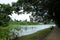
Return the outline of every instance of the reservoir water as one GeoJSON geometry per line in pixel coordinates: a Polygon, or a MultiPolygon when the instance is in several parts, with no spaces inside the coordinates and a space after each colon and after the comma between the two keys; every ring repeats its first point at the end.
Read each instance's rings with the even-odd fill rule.
{"type": "Polygon", "coordinates": [[[40,30],[42,30],[46,28],[48,28],[52,26],[55,26],[55,24],[44,24],[40,25],[21,25],[17,27],[17,29],[14,28],[10,30],[11,34],[14,33],[14,35],[18,36],[18,37],[31,34],[36,32],[40,30]]]}

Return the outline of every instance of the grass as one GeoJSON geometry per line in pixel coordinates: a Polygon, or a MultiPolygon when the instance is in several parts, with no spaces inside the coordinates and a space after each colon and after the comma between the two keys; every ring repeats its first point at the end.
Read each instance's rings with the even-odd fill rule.
{"type": "Polygon", "coordinates": [[[11,21],[10,24],[22,25],[39,25],[39,23],[37,22],[33,22],[21,21],[23,22],[17,21],[11,21]]]}
{"type": "Polygon", "coordinates": [[[13,24],[9,24],[9,26],[4,27],[0,26],[0,40],[7,40],[5,38],[7,37],[5,36],[9,34],[9,30],[13,28],[16,28],[20,25],[16,24],[18,25],[13,24]]]}
{"type": "Polygon", "coordinates": [[[46,28],[48,29],[41,30],[35,33],[28,35],[17,38],[13,39],[16,40],[43,40],[51,31],[51,29],[50,28],[46,28]]]}
{"type": "Polygon", "coordinates": [[[5,40],[6,36],[9,32],[9,28],[7,27],[0,27],[0,40],[5,40]]]}

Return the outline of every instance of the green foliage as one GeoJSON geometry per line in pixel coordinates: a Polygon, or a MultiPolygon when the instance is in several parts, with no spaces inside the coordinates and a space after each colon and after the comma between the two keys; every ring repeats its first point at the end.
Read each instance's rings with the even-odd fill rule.
{"type": "Polygon", "coordinates": [[[12,7],[8,4],[9,5],[4,4],[0,4],[0,13],[8,15],[12,13],[12,8],[11,10],[12,7]]]}
{"type": "MultiPolygon", "coordinates": [[[[60,0],[19,0],[15,3],[16,5],[15,5],[16,8],[15,9],[16,12],[18,12],[21,9],[19,7],[23,7],[23,10],[28,12],[36,12],[35,16],[37,17],[37,16],[43,16],[45,12],[47,12],[49,17],[51,21],[51,19],[54,21],[55,21],[56,24],[58,24],[60,26],[60,22],[59,21],[60,21],[60,14],[59,13],[60,13],[60,6],[59,6],[60,5],[60,0]],[[46,10],[46,11],[43,11],[46,10]],[[18,9],[16,10],[16,9],[18,9]],[[19,10],[18,10],[19,9],[19,10]],[[48,12],[47,11],[48,11],[48,12]]],[[[14,6],[12,6],[13,8],[14,6]]],[[[32,16],[33,16],[33,15],[32,16]]]]}
{"type": "MultiPolygon", "coordinates": [[[[34,13],[31,14],[33,15],[31,16],[36,17],[35,20],[38,16],[41,16],[43,19],[44,14],[47,12],[50,19],[48,20],[54,19],[52,20],[56,21],[56,24],[60,24],[59,22],[60,20],[59,16],[60,17],[59,13],[60,11],[59,12],[60,8],[59,4],[60,6],[60,1],[58,0],[19,0],[15,3],[13,2],[11,7],[8,3],[7,5],[5,4],[0,4],[0,26],[4,24],[8,24],[8,23],[10,19],[8,15],[10,15],[11,14],[13,10],[19,14],[21,14],[19,12],[20,10],[24,10],[25,13],[25,11],[29,12],[35,12],[35,16],[34,13]],[[22,7],[23,7],[23,8],[22,9],[22,7]],[[6,21],[7,21],[7,22],[6,23],[6,21]]],[[[47,19],[48,19],[48,18],[47,17],[47,19]]]]}
{"type": "Polygon", "coordinates": [[[16,21],[10,21],[10,23],[8,24],[15,25],[38,25],[40,23],[36,22],[29,22],[25,20],[26,21],[20,21],[14,20],[16,21]]]}
{"type": "Polygon", "coordinates": [[[37,22],[20,22],[20,25],[36,25],[40,23],[37,22]]]}
{"type": "Polygon", "coordinates": [[[10,15],[12,12],[12,7],[8,4],[9,5],[4,4],[0,4],[0,26],[7,26],[9,24],[10,18],[8,15],[10,15]]]}
{"type": "Polygon", "coordinates": [[[9,28],[1,27],[0,28],[0,40],[3,39],[1,40],[6,40],[3,38],[7,38],[6,37],[9,33],[9,28]]]}
{"type": "MultiPolygon", "coordinates": [[[[27,13],[32,12],[31,17],[32,15],[34,19],[35,17],[35,21],[40,20],[39,19],[38,16],[41,16],[43,20],[43,17],[46,11],[47,13],[47,10],[43,9],[44,4],[43,6],[44,3],[45,5],[44,0],[19,0],[15,3],[12,3],[12,7],[14,7],[14,9],[19,15],[20,13],[19,12],[22,8],[22,6],[25,13],[25,11],[29,12],[27,13]],[[37,17],[38,19],[36,19],[37,17]],[[35,13],[34,14],[34,12],[35,12],[35,13]]],[[[32,18],[31,20],[33,21],[32,18]]],[[[38,22],[39,22],[40,21],[38,21],[38,22]]]]}
{"type": "Polygon", "coordinates": [[[60,19],[60,5],[59,7],[60,3],[60,0],[49,0],[45,1],[47,2],[47,5],[43,6],[47,8],[46,9],[48,10],[48,13],[53,20],[55,21],[56,25],[58,25],[59,28],[60,26],[60,21],[59,23],[60,19]]]}

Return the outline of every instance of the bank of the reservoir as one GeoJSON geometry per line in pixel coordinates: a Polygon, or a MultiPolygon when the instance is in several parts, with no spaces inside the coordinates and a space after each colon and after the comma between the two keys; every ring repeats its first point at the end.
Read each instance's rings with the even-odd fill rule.
{"type": "Polygon", "coordinates": [[[42,40],[51,32],[51,28],[45,28],[47,29],[40,30],[35,33],[28,35],[27,35],[20,37],[15,38],[14,40],[42,40]]]}

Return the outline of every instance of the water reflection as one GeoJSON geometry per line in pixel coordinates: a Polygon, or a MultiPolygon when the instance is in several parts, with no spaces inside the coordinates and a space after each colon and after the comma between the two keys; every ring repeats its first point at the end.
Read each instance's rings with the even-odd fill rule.
{"type": "Polygon", "coordinates": [[[39,30],[40,30],[51,27],[52,26],[56,26],[53,24],[50,24],[46,25],[20,25],[20,26],[16,28],[12,28],[10,31],[10,34],[13,35],[14,33],[14,36],[19,36],[17,37],[22,36],[34,33],[38,31],[39,30]]]}

